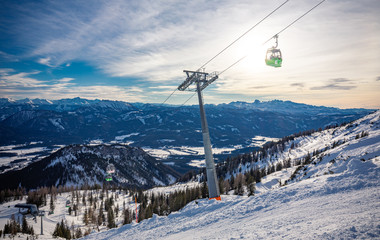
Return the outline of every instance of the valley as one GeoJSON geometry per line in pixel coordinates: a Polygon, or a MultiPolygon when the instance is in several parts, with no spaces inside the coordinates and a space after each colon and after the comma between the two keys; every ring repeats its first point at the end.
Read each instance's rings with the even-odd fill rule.
{"type": "MultiPolygon", "coordinates": [[[[170,166],[182,174],[190,170],[196,170],[202,165],[203,157],[203,148],[198,106],[183,106],[181,109],[174,105],[159,105],[103,100],[90,100],[81,98],[54,100],[32,99],[14,100],[2,98],[0,102],[0,172],[4,172],[23,168],[31,163],[36,162],[65,146],[72,144],[125,144],[135,147],[140,147],[164,163],[170,166]]],[[[205,106],[208,118],[215,160],[222,161],[231,156],[256,149],[269,141],[275,141],[280,138],[293,133],[335,125],[354,120],[372,111],[367,109],[341,109],[316,106],[277,100],[262,102],[257,100],[251,103],[245,102],[232,102],[228,104],[210,105],[205,106]]]]}

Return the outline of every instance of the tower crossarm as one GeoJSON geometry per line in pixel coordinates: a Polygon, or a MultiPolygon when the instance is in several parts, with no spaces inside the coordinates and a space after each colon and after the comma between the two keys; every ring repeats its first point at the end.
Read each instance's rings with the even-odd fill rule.
{"type": "Polygon", "coordinates": [[[204,89],[218,78],[218,73],[214,72],[210,74],[205,72],[196,71],[184,70],[187,76],[184,82],[179,85],[177,89],[181,91],[185,91],[187,89],[194,83],[198,83],[200,84],[200,88],[201,92],[204,89]]]}

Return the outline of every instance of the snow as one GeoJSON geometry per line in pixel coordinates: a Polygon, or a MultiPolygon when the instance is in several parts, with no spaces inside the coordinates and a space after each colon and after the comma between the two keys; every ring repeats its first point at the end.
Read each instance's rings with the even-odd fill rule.
{"type": "Polygon", "coordinates": [[[276,142],[280,139],[278,138],[274,138],[262,136],[256,136],[250,140],[252,141],[251,144],[250,143],[249,147],[262,147],[265,143],[270,142],[276,142]]]}
{"type": "Polygon", "coordinates": [[[201,167],[205,167],[205,160],[191,160],[190,163],[188,163],[189,166],[201,168],[201,167]]]}
{"type": "Polygon", "coordinates": [[[130,138],[128,137],[139,135],[139,133],[132,133],[130,134],[129,134],[118,136],[115,137],[115,141],[122,141],[126,138],[130,138]]]}
{"type": "Polygon", "coordinates": [[[49,120],[52,124],[58,128],[63,130],[65,129],[61,124],[61,119],[59,118],[55,119],[49,118],[49,120]]]}
{"type": "MultiPolygon", "coordinates": [[[[102,239],[247,239],[380,239],[380,111],[356,121],[350,125],[315,133],[310,136],[296,138],[297,147],[290,150],[290,142],[286,145],[284,151],[275,157],[268,157],[258,164],[264,166],[270,162],[275,163],[289,158],[293,161],[317,150],[328,148],[314,158],[311,164],[301,167],[294,180],[288,181],[298,167],[293,167],[265,176],[257,186],[256,194],[250,197],[244,196],[222,195],[222,201],[204,199],[191,202],[179,212],[172,213],[168,216],[154,216],[137,224],[133,223],[114,229],[106,231],[106,227],[102,227],[100,233],[93,233],[83,239],[89,240],[102,239]],[[368,136],[356,138],[361,132],[368,132],[368,136]],[[332,143],[341,141],[340,145],[332,147],[332,143]],[[280,181],[283,185],[287,179],[287,185],[280,186],[280,181]]],[[[46,216],[44,223],[45,235],[37,238],[42,239],[50,239],[56,223],[62,219],[66,219],[68,223],[84,227],[81,213],[78,217],[68,216],[64,203],[69,193],[58,196],[55,214],[46,216]]],[[[167,194],[179,190],[199,186],[198,182],[183,183],[170,186],[154,188],[146,192],[167,194]]],[[[12,214],[18,212],[13,206],[20,201],[14,201],[0,205],[0,230],[12,214]]],[[[129,196],[121,195],[118,201],[120,207],[125,200],[129,208],[135,207],[129,196]]],[[[40,232],[40,221],[36,222],[28,220],[32,224],[36,233],[40,232]]],[[[250,166],[242,166],[242,171],[248,170],[250,166]]],[[[121,224],[120,216],[116,223],[121,224]]],[[[42,209],[48,210],[48,205],[42,209]]],[[[25,236],[17,239],[26,239],[25,236]]]]}
{"type": "Polygon", "coordinates": [[[54,166],[58,164],[63,165],[61,166],[65,166],[69,160],[77,160],[76,156],[75,156],[70,153],[68,153],[64,156],[62,156],[55,159],[45,167],[48,168],[54,166]]]}
{"type": "Polygon", "coordinates": [[[160,186],[165,186],[165,184],[161,181],[155,177],[153,177],[153,181],[155,182],[155,185],[160,186]]]}
{"type": "Polygon", "coordinates": [[[179,191],[197,187],[201,185],[200,184],[199,182],[191,181],[192,182],[182,183],[177,183],[173,185],[161,187],[156,187],[152,189],[146,190],[145,192],[149,193],[147,194],[152,194],[152,193],[156,195],[159,194],[163,194],[167,195],[168,194],[176,192],[174,191],[179,191]]]}
{"type": "Polygon", "coordinates": [[[95,140],[91,140],[89,143],[90,146],[98,145],[103,144],[103,140],[101,139],[93,139],[95,140]]]}
{"type": "Polygon", "coordinates": [[[15,156],[0,157],[0,166],[6,166],[10,167],[6,169],[3,172],[9,171],[13,169],[22,168],[29,164],[33,161],[41,159],[49,153],[53,153],[59,149],[59,146],[52,146],[55,148],[51,149],[44,147],[34,147],[32,146],[42,142],[32,142],[28,144],[14,145],[9,145],[0,147],[0,153],[11,154],[15,156]]]}
{"type": "MultiPolygon", "coordinates": [[[[37,217],[36,221],[33,220],[33,216],[27,214],[26,217],[28,224],[33,226],[35,234],[37,234],[39,239],[52,239],[52,234],[55,228],[57,222],[61,221],[61,219],[65,219],[65,214],[67,210],[64,205],[66,198],[67,194],[64,194],[64,196],[58,196],[57,199],[55,214],[51,215],[47,214],[48,210],[48,206],[43,207],[39,210],[45,210],[46,214],[43,218],[43,225],[44,235],[40,235],[41,231],[41,217],[37,217]]],[[[16,217],[17,220],[22,218],[20,214],[18,214],[18,209],[13,206],[19,203],[25,203],[25,200],[18,200],[16,201],[8,202],[0,205],[0,229],[2,230],[7,222],[10,218],[13,213],[16,217]]],[[[19,237],[14,238],[16,239],[27,239],[27,235],[18,234],[19,237]]]]}
{"type": "Polygon", "coordinates": [[[10,150],[14,148],[25,146],[25,144],[20,144],[18,145],[12,145],[0,146],[0,151],[6,150],[10,150]]]}
{"type": "Polygon", "coordinates": [[[285,180],[289,179],[297,167],[292,167],[290,168],[280,170],[282,171],[275,172],[269,175],[262,178],[260,183],[256,183],[256,194],[258,194],[269,191],[270,190],[275,189],[280,187],[280,183],[284,185],[285,180]]]}
{"type": "Polygon", "coordinates": [[[199,200],[197,205],[195,200],[179,212],[173,213],[166,217],[155,216],[138,224],[127,225],[120,228],[96,234],[90,235],[84,239],[211,239],[345,239],[364,239],[380,237],[380,195],[378,178],[380,171],[380,158],[365,162],[360,162],[361,166],[353,164],[341,175],[327,175],[309,179],[251,197],[227,196],[222,196],[222,201],[199,200]],[[365,168],[371,176],[363,176],[362,181],[367,182],[366,186],[357,187],[356,183],[358,179],[355,171],[365,168]]]}
{"type": "Polygon", "coordinates": [[[104,232],[89,235],[85,239],[188,239],[380,239],[380,124],[379,111],[353,123],[353,127],[346,126],[315,133],[310,136],[294,139],[300,145],[291,151],[288,145],[283,153],[275,161],[281,161],[286,158],[297,159],[316,149],[321,150],[327,146],[331,146],[317,158],[312,158],[312,164],[303,166],[296,179],[281,187],[279,181],[284,184],[294,172],[296,167],[285,169],[267,176],[257,186],[257,191],[255,197],[223,195],[221,201],[203,199],[189,203],[185,208],[166,217],[155,216],[136,224],[131,224],[104,232]],[[332,142],[345,140],[343,144],[332,148],[332,142]],[[369,135],[361,138],[355,136],[364,131],[368,131],[369,135]]]}
{"type": "MultiPolygon", "coordinates": [[[[171,146],[170,147],[166,147],[155,149],[153,148],[143,147],[143,150],[155,157],[161,159],[166,159],[171,155],[184,155],[188,156],[193,155],[204,155],[204,147],[199,147],[183,146],[179,147],[171,146]]],[[[217,148],[213,148],[212,150],[214,154],[230,153],[235,150],[239,148],[239,146],[235,146],[233,147],[217,148]]]]}

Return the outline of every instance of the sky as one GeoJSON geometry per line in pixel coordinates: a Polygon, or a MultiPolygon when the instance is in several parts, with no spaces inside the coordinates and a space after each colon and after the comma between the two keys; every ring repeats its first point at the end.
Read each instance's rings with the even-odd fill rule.
{"type": "MultiPolygon", "coordinates": [[[[172,104],[182,104],[194,93],[174,90],[187,78],[183,70],[196,70],[280,5],[287,0],[196,0],[192,1],[166,0],[157,1],[149,0],[75,0],[56,1],[52,0],[28,1],[0,0],[0,98],[22,99],[27,98],[57,99],[78,97],[90,99],[103,99],[150,103],[162,103],[175,91],[165,103],[172,104]]],[[[321,0],[291,0],[204,67],[204,71],[210,73],[223,71],[243,56],[247,57],[220,75],[218,80],[206,88],[203,92],[205,103],[227,103],[233,101],[243,101],[252,102],[256,99],[263,101],[278,99],[310,104],[344,108],[380,108],[380,6],[380,0],[327,0],[278,36],[279,44],[283,57],[282,68],[267,67],[264,62],[266,50],[274,45],[274,40],[264,43],[318,3],[321,0]]],[[[197,98],[193,97],[185,104],[197,104],[197,98]]]]}

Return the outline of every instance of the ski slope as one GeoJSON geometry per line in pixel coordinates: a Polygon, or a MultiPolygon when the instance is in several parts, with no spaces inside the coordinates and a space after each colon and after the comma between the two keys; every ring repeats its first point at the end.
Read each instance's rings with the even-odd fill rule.
{"type": "Polygon", "coordinates": [[[222,196],[222,201],[199,200],[198,204],[192,202],[181,211],[165,217],[155,216],[151,219],[145,220],[138,224],[126,225],[120,228],[97,234],[91,234],[86,239],[239,239],[351,239],[355,238],[360,239],[380,238],[380,191],[378,179],[380,175],[380,158],[356,164],[353,159],[344,173],[337,175],[326,175],[309,179],[264,193],[253,197],[222,196]]]}
{"type": "Polygon", "coordinates": [[[356,121],[351,125],[323,131],[310,136],[297,138],[298,148],[283,154],[292,159],[302,157],[313,150],[325,148],[322,155],[312,159],[312,163],[304,167],[296,174],[296,178],[285,186],[279,187],[278,181],[288,180],[295,167],[266,176],[258,186],[257,194],[253,197],[222,195],[222,201],[209,200],[201,200],[192,202],[179,212],[173,213],[166,217],[155,216],[142,222],[125,225],[118,229],[89,235],[85,239],[185,239],[380,239],[380,111],[376,112],[356,121]],[[326,149],[334,142],[341,141],[341,145],[326,149]],[[368,136],[356,138],[363,131],[367,132],[368,136]]]}

